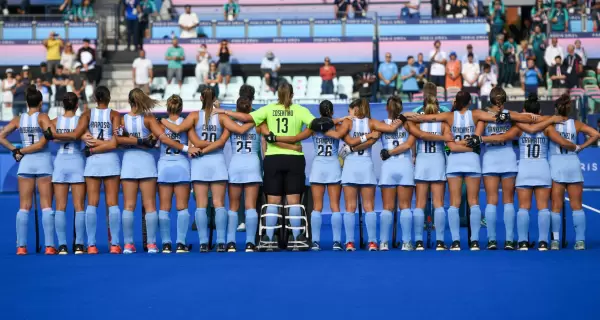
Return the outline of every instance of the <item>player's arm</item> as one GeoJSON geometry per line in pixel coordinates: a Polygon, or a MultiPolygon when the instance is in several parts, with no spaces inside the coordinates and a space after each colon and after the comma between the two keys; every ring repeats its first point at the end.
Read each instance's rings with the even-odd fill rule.
{"type": "Polygon", "coordinates": [[[579,151],[580,151],[592,144],[595,144],[598,139],[600,138],[600,134],[598,131],[587,125],[578,120],[575,120],[575,124],[577,132],[581,132],[583,133],[588,137],[584,143],[579,146],[579,151]]]}
{"type": "MultiPolygon", "coordinates": [[[[180,143],[168,137],[165,133],[162,126],[159,123],[152,115],[148,115],[144,117],[144,121],[146,126],[151,132],[155,137],[158,137],[158,139],[161,143],[166,145],[174,149],[180,150],[184,152],[188,152],[188,146],[180,143]]],[[[138,139],[138,144],[141,143],[140,139],[138,139]]]]}
{"type": "Polygon", "coordinates": [[[193,129],[188,130],[188,144],[199,148],[207,148],[210,143],[210,142],[202,140],[198,136],[196,131],[192,128],[193,129]]]}
{"type": "Polygon", "coordinates": [[[558,133],[554,127],[555,126],[549,126],[544,129],[544,134],[552,141],[557,144],[562,148],[566,149],[570,151],[576,151],[578,147],[578,146],[573,143],[570,141],[564,138],[558,133]]]}
{"type": "Polygon", "coordinates": [[[540,116],[535,114],[529,113],[521,113],[513,111],[509,111],[510,115],[512,121],[516,122],[527,123],[535,123],[535,122],[540,120],[540,116]]]}
{"type": "Polygon", "coordinates": [[[412,113],[404,116],[407,116],[408,120],[419,123],[424,122],[442,122],[450,123],[453,119],[453,113],[451,112],[445,112],[443,113],[423,115],[412,113]]]}
{"type": "Polygon", "coordinates": [[[363,143],[351,148],[352,151],[355,152],[367,149],[373,145],[377,142],[377,139],[369,139],[367,142],[363,143]]]}
{"type": "Polygon", "coordinates": [[[373,119],[369,119],[369,123],[371,130],[375,130],[384,133],[391,133],[396,132],[401,125],[403,125],[403,122],[399,120],[394,120],[391,124],[387,124],[381,121],[373,119]]]}
{"type": "Polygon", "coordinates": [[[230,137],[230,133],[227,129],[223,129],[223,131],[220,138],[216,141],[211,143],[206,147],[202,149],[202,153],[208,153],[218,149],[223,148],[223,147],[229,138],[230,137]]]}
{"type": "Polygon", "coordinates": [[[466,146],[466,145],[451,141],[452,142],[447,142],[446,144],[451,151],[456,153],[469,152],[473,152],[473,149],[466,146]]]}
{"type": "Polygon", "coordinates": [[[500,134],[496,134],[487,136],[482,136],[481,138],[483,143],[503,143],[503,142],[515,140],[522,132],[517,126],[513,126],[508,130],[504,133],[500,134]]]}
{"type": "Polygon", "coordinates": [[[482,136],[484,134],[485,130],[486,122],[482,121],[479,121],[476,126],[475,133],[475,135],[480,136],[482,136]]]}
{"type": "Polygon", "coordinates": [[[547,127],[553,124],[564,121],[564,118],[560,116],[547,116],[549,117],[544,117],[542,121],[532,124],[519,123],[515,123],[516,126],[523,131],[532,134],[542,131],[547,127]]]}
{"type": "Polygon", "coordinates": [[[419,139],[429,141],[442,141],[444,142],[449,141],[453,141],[453,140],[451,136],[437,135],[422,131],[415,123],[411,122],[407,122],[407,126],[406,126],[409,132],[412,136],[414,136],[419,139]]]}
{"type": "MultiPolygon", "coordinates": [[[[281,148],[298,151],[300,153],[302,149],[301,144],[288,143],[282,142],[276,141],[278,142],[272,143],[275,145],[281,148]]],[[[266,150],[266,140],[264,140],[264,136],[269,135],[270,133],[266,124],[264,123],[263,123],[258,126],[257,131],[257,132],[263,136],[263,140],[265,144],[265,148],[263,151],[263,155],[266,150]]],[[[309,129],[306,129],[302,132],[306,131],[313,132],[309,129]]],[[[281,137],[282,138],[294,138],[292,137],[281,137]]],[[[280,137],[276,137],[278,141],[279,140],[280,137]]]]}
{"type": "Polygon", "coordinates": [[[331,138],[337,139],[341,139],[347,135],[351,127],[351,123],[352,123],[350,119],[344,119],[341,123],[341,124],[336,126],[335,130],[330,130],[325,133],[325,135],[331,138]]]}
{"type": "Polygon", "coordinates": [[[222,109],[220,108],[213,108],[212,114],[223,114],[227,116],[235,119],[242,122],[253,122],[259,124],[265,121],[267,115],[266,111],[264,107],[250,113],[250,114],[222,109]]]}
{"type": "Polygon", "coordinates": [[[240,125],[234,121],[230,118],[224,115],[219,115],[219,117],[223,125],[223,127],[230,131],[232,133],[239,134],[243,134],[255,126],[254,122],[249,122],[245,123],[242,125],[240,125]]]}
{"type": "MultiPolygon", "coordinates": [[[[308,128],[307,128],[297,135],[293,136],[276,136],[276,142],[291,143],[296,143],[301,141],[307,139],[312,136],[313,132],[313,131],[308,128]]],[[[267,134],[265,135],[268,135],[268,131],[267,134]]]]}
{"type": "Polygon", "coordinates": [[[17,149],[14,145],[7,140],[6,137],[16,130],[19,126],[20,117],[14,117],[8,124],[3,127],[2,131],[0,131],[0,144],[10,151],[17,149]]]}
{"type": "Polygon", "coordinates": [[[413,135],[409,135],[408,139],[403,143],[391,150],[389,152],[390,155],[395,155],[403,153],[408,150],[412,148],[415,144],[416,139],[413,135]]]}
{"type": "MultiPolygon", "coordinates": [[[[87,110],[80,117],[76,128],[72,132],[64,133],[57,133],[55,127],[51,126],[47,130],[48,132],[51,128],[52,138],[58,140],[71,141],[78,140],[81,136],[87,132],[89,125],[91,110],[87,110]]],[[[113,112],[111,112],[111,121],[112,117],[113,112]]]]}
{"type": "MultiPolygon", "coordinates": [[[[116,149],[119,145],[118,140],[118,135],[113,134],[110,140],[95,139],[95,137],[89,141],[95,146],[88,149],[91,154],[103,153],[112,151],[116,149]]],[[[122,118],[120,114],[115,111],[111,111],[111,122],[113,128],[119,128],[122,123],[122,118]]],[[[86,134],[90,132],[86,130],[86,134]]]]}
{"type": "Polygon", "coordinates": [[[193,112],[186,117],[181,124],[178,125],[170,122],[167,118],[162,118],[161,122],[166,128],[175,133],[179,133],[188,131],[189,129],[193,128],[194,124],[195,124],[198,117],[198,113],[197,112],[193,112]]]}

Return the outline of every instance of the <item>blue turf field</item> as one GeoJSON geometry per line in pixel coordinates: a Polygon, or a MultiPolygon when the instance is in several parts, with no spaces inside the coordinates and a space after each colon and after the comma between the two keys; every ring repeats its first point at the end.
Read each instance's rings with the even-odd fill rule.
{"type": "MultiPolygon", "coordinates": [[[[0,289],[0,319],[178,319],[182,318],[203,319],[262,319],[275,317],[281,319],[452,319],[599,319],[597,305],[600,300],[600,213],[600,192],[586,191],[584,195],[587,219],[588,251],[576,253],[572,248],[574,235],[569,211],[567,233],[569,248],[556,252],[470,252],[466,251],[466,228],[462,228],[463,252],[402,252],[398,250],[387,252],[332,252],[330,225],[324,225],[322,235],[324,252],[272,253],[222,253],[150,256],[144,253],[127,256],[112,256],[106,253],[95,256],[47,256],[31,254],[25,257],[15,256],[15,216],[18,206],[17,194],[0,195],[3,211],[0,228],[0,263],[4,276],[0,289]]],[[[102,253],[107,251],[104,209],[102,205],[98,210],[98,244],[102,253]]],[[[537,214],[534,210],[531,214],[531,238],[537,241],[537,214]]],[[[34,253],[34,218],[30,215],[29,252],[34,253]]],[[[140,209],[136,213],[137,249],[141,251],[140,209]]],[[[187,239],[197,247],[198,238],[195,232],[190,232],[187,239]]],[[[498,240],[502,244],[504,235],[503,225],[498,225],[498,240]]],[[[502,222],[502,207],[498,206],[498,222],[502,222]]],[[[486,244],[485,227],[481,233],[482,244],[486,244]]],[[[72,231],[72,217],[68,218],[68,230],[72,231]]],[[[238,244],[242,243],[244,235],[238,232],[238,244]]],[[[482,191],[482,212],[486,200],[482,191]]]]}

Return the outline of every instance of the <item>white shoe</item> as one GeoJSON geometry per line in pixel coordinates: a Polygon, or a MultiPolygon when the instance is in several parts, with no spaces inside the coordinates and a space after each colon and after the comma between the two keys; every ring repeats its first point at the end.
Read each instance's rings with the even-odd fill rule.
{"type": "Polygon", "coordinates": [[[389,246],[388,242],[382,242],[381,241],[379,250],[382,251],[389,251],[389,246]]]}
{"type": "Polygon", "coordinates": [[[413,246],[411,242],[406,242],[402,244],[402,246],[401,250],[404,251],[412,251],[414,250],[413,246]]]}
{"type": "Polygon", "coordinates": [[[583,241],[578,241],[575,243],[574,250],[581,251],[579,250],[584,250],[586,249],[585,244],[585,242],[583,241]]]}
{"type": "Polygon", "coordinates": [[[560,244],[558,240],[552,240],[551,243],[550,249],[553,250],[560,250],[560,244]]]}
{"type": "Polygon", "coordinates": [[[247,229],[246,228],[245,222],[244,224],[243,222],[239,224],[237,228],[237,232],[243,232],[247,229]]]}

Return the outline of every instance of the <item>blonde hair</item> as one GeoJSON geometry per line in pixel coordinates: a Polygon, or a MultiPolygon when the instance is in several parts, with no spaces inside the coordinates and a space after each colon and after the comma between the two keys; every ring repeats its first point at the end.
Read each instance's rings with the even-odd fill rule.
{"type": "Polygon", "coordinates": [[[430,96],[426,96],[424,101],[423,108],[423,112],[426,114],[437,114],[439,111],[439,103],[436,97],[434,96],[428,95],[430,96]]]}
{"type": "Polygon", "coordinates": [[[208,123],[212,114],[213,105],[216,99],[215,94],[212,88],[208,87],[207,87],[202,90],[201,94],[202,102],[202,110],[204,110],[205,114],[205,124],[208,123]]]}
{"type": "Polygon", "coordinates": [[[277,91],[278,95],[278,103],[282,105],[288,110],[292,103],[293,92],[293,88],[289,83],[285,82],[281,84],[280,84],[277,91]]]}
{"type": "Polygon", "coordinates": [[[182,113],[183,103],[181,97],[177,95],[173,95],[168,98],[168,99],[166,103],[167,105],[167,112],[170,114],[176,115],[180,115],[182,113]]]}
{"type": "Polygon", "coordinates": [[[364,98],[360,98],[357,105],[357,108],[355,112],[355,116],[358,118],[371,118],[370,109],[370,105],[368,100],[364,98]]]}
{"type": "Polygon", "coordinates": [[[132,111],[136,114],[143,114],[150,113],[153,108],[159,104],[158,100],[154,100],[147,95],[139,88],[135,88],[129,92],[128,100],[132,108],[132,111]]]}

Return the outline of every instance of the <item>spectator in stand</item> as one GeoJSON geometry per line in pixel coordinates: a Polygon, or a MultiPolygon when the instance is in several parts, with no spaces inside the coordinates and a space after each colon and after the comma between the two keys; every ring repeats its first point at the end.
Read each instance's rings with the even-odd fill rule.
{"type": "Polygon", "coordinates": [[[73,47],[71,42],[67,42],[61,56],[60,63],[64,68],[64,72],[68,74],[74,71],[74,67],[77,57],[73,50],[73,47]]]}
{"type": "Polygon", "coordinates": [[[396,87],[396,79],[398,75],[398,68],[396,64],[392,62],[392,55],[388,51],[385,55],[385,61],[379,65],[378,73],[378,77],[380,81],[380,86],[379,90],[382,95],[386,96],[394,94],[394,91],[396,87]]]}
{"type": "Polygon", "coordinates": [[[372,87],[375,82],[377,78],[371,71],[371,66],[368,64],[364,64],[364,71],[359,73],[355,75],[354,79],[353,90],[352,98],[356,99],[359,98],[367,98],[372,96],[372,87]]]}
{"type": "Polygon", "coordinates": [[[50,92],[48,88],[49,87],[44,86],[42,82],[42,79],[38,78],[37,78],[35,83],[36,89],[40,91],[42,94],[42,107],[40,111],[43,113],[47,113],[49,111],[50,103],[50,92]]]}
{"type": "Polygon", "coordinates": [[[348,16],[349,9],[351,4],[351,0],[334,0],[334,11],[336,19],[346,19],[348,16]]]}
{"type": "Polygon", "coordinates": [[[88,106],[86,93],[85,90],[87,83],[86,76],[81,73],[81,67],[82,67],[80,63],[76,63],[75,68],[75,72],[70,75],[70,84],[73,89],[73,93],[75,93],[79,99],[78,104],[79,102],[79,108],[83,111],[87,110],[88,106]]]}
{"type": "Polygon", "coordinates": [[[534,26],[534,31],[529,40],[529,43],[532,47],[533,52],[536,58],[536,65],[541,72],[545,74],[545,59],[546,41],[547,39],[545,33],[542,33],[540,25],[534,26]]]}
{"type": "Polygon", "coordinates": [[[141,12],[140,1],[138,0],[122,0],[124,4],[124,15],[126,23],[127,29],[127,46],[128,50],[133,51],[138,49],[140,40],[139,37],[139,19],[137,14],[141,12]]]}
{"type": "Polygon", "coordinates": [[[199,25],[199,21],[196,13],[191,11],[191,6],[187,5],[184,7],[185,12],[181,15],[179,17],[178,23],[181,29],[180,34],[181,39],[193,38],[197,38],[197,26],[199,25]]]}
{"type": "Polygon", "coordinates": [[[566,7],[569,14],[580,14],[582,9],[586,8],[585,7],[585,2],[587,1],[576,0],[572,0],[566,4],[566,7]]]}
{"type": "Polygon", "coordinates": [[[24,65],[22,68],[22,76],[21,81],[24,82],[28,86],[32,84],[32,80],[30,78],[30,69],[28,65],[24,65]]]}
{"type": "Polygon", "coordinates": [[[19,8],[17,8],[17,13],[20,14],[26,14],[30,12],[30,0],[21,0],[19,8]]]}
{"type": "Polygon", "coordinates": [[[219,72],[222,77],[225,81],[225,85],[228,86],[232,75],[232,71],[230,61],[232,53],[228,45],[228,40],[222,40],[220,46],[218,54],[219,58],[219,72]]]}
{"type": "Polygon", "coordinates": [[[83,43],[82,47],[78,49],[77,56],[77,60],[82,66],[83,71],[87,77],[87,79],[89,84],[95,84],[97,81],[96,76],[96,50],[90,46],[90,40],[86,38],[87,39],[83,39],[83,43]]]}
{"type": "Polygon", "coordinates": [[[220,92],[219,91],[219,86],[218,84],[222,82],[222,77],[218,69],[217,70],[217,65],[213,62],[211,62],[209,66],[209,70],[206,75],[204,81],[204,85],[207,86],[211,87],[214,91],[215,93],[215,97],[219,97],[220,92]]]}
{"type": "Polygon", "coordinates": [[[204,79],[209,70],[209,65],[211,60],[211,56],[208,52],[206,44],[202,44],[198,50],[196,58],[197,62],[195,70],[195,76],[199,85],[204,83],[204,79]]]}
{"type": "Polygon", "coordinates": [[[589,4],[589,6],[591,10],[591,18],[593,22],[593,32],[598,32],[599,28],[598,27],[600,24],[600,1],[596,0],[591,0],[589,4]]]}
{"type": "Polygon", "coordinates": [[[466,16],[468,13],[468,7],[466,3],[461,0],[450,0],[449,3],[449,10],[447,10],[446,14],[451,14],[456,18],[460,18],[466,16]]]}
{"type": "MultiPolygon", "coordinates": [[[[25,92],[27,88],[30,84],[29,79],[25,78],[20,74],[16,74],[15,81],[16,79],[16,85],[12,88],[13,100],[13,104],[12,109],[13,117],[16,117],[27,111],[25,96],[25,92]]],[[[22,68],[25,69],[26,65],[22,68]]]]}
{"type": "Polygon", "coordinates": [[[552,83],[552,92],[553,96],[558,96],[565,92],[566,87],[567,89],[566,81],[567,77],[566,76],[566,68],[562,64],[562,58],[559,56],[555,56],[555,65],[549,69],[549,76],[552,83]]]}
{"type": "Polygon", "coordinates": [[[75,21],[77,17],[76,14],[76,7],[73,5],[72,0],[66,0],[60,5],[58,10],[63,14],[63,20],[68,21],[75,21]]]}
{"type": "Polygon", "coordinates": [[[167,71],[167,80],[170,85],[175,78],[180,87],[182,86],[182,74],[183,62],[185,59],[185,54],[184,50],[178,43],[178,39],[174,38],[172,41],[172,46],[168,48],[166,54],[165,58],[168,62],[167,71]]]}
{"type": "Polygon", "coordinates": [[[9,68],[5,70],[6,76],[6,77],[2,82],[2,91],[3,97],[2,101],[5,108],[10,108],[12,107],[13,97],[12,89],[17,85],[17,81],[16,80],[13,76],[13,69],[9,68]]]}
{"type": "Polygon", "coordinates": [[[353,0],[352,5],[352,7],[354,11],[354,17],[355,19],[360,18],[364,18],[367,16],[368,8],[368,1],[364,0],[353,0]]]}
{"type": "Polygon", "coordinates": [[[567,9],[563,7],[561,0],[555,0],[555,7],[550,12],[549,18],[551,25],[551,30],[554,32],[561,32],[568,31],[569,21],[569,17],[567,9]]]}
{"type": "Polygon", "coordinates": [[[324,61],[324,65],[320,69],[320,74],[322,81],[321,94],[334,94],[334,86],[333,79],[337,76],[335,67],[330,64],[330,58],[326,57],[324,61]]]}
{"type": "Polygon", "coordinates": [[[535,54],[534,56],[533,50],[528,47],[528,40],[522,40],[520,46],[520,50],[517,56],[516,63],[515,72],[519,74],[519,77],[521,85],[521,89],[524,90],[524,73],[527,69],[527,60],[531,58],[536,59],[535,54]]]}
{"type": "Polygon", "coordinates": [[[90,0],[83,0],[82,4],[81,6],[77,8],[77,20],[81,22],[88,22],[92,21],[95,15],[93,8],[91,4],[90,0]]]}
{"type": "Polygon", "coordinates": [[[58,34],[53,31],[51,31],[48,38],[43,41],[43,45],[46,47],[47,51],[46,58],[48,67],[52,73],[59,63],[60,65],[61,55],[61,50],[63,46],[63,42],[58,34]]]}
{"type": "Polygon", "coordinates": [[[68,76],[63,73],[63,65],[58,65],[55,73],[53,79],[53,83],[57,92],[54,92],[55,102],[55,106],[62,106],[62,102],[63,98],[67,91],[67,87],[70,82],[68,76]]]}
{"type": "Polygon", "coordinates": [[[466,48],[467,49],[467,53],[461,58],[461,63],[464,64],[468,62],[468,58],[469,54],[473,56],[473,60],[475,63],[479,63],[479,57],[473,52],[473,48],[472,44],[468,44],[466,48]]]}
{"type": "Polygon", "coordinates": [[[489,7],[489,12],[491,24],[492,33],[492,37],[497,37],[495,36],[501,34],[504,27],[506,21],[504,3],[500,0],[495,0],[489,7]]]}
{"type": "Polygon", "coordinates": [[[273,54],[274,53],[270,51],[266,53],[266,54],[261,63],[260,68],[264,78],[265,83],[272,88],[277,88],[278,77],[278,73],[281,68],[280,60],[273,54]]]}
{"type": "Polygon", "coordinates": [[[150,86],[152,82],[153,78],[153,66],[151,61],[145,57],[145,51],[140,49],[139,57],[134,60],[132,66],[133,79],[135,88],[138,88],[148,95],[150,92],[150,86]]]}
{"type": "Polygon", "coordinates": [[[496,65],[498,70],[496,74],[500,82],[503,78],[504,68],[504,50],[505,48],[504,37],[501,33],[496,36],[496,42],[491,46],[490,54],[492,58],[492,62],[496,65]]]}
{"type": "Polygon", "coordinates": [[[502,76],[501,84],[505,87],[512,88],[513,84],[516,66],[516,55],[517,47],[513,37],[509,35],[508,41],[504,46],[504,68],[503,66],[504,73],[502,76]]]}
{"type": "Polygon", "coordinates": [[[564,62],[564,49],[558,44],[558,40],[556,37],[552,37],[551,40],[551,45],[546,48],[544,56],[544,59],[546,63],[547,68],[554,66],[555,62],[555,58],[556,56],[560,56],[563,60],[564,62]]]}
{"type": "Polygon", "coordinates": [[[541,72],[535,65],[534,59],[527,60],[528,69],[525,71],[524,76],[525,96],[532,94],[538,94],[539,81],[543,81],[543,77],[541,72]]]}
{"type": "Polygon", "coordinates": [[[417,78],[417,82],[419,86],[419,88],[423,88],[426,79],[428,74],[428,66],[427,62],[424,61],[424,58],[423,53],[418,53],[417,60],[415,63],[415,66],[418,70],[417,78]]]}
{"type": "Polygon", "coordinates": [[[224,20],[229,21],[234,21],[238,17],[240,10],[239,4],[237,3],[233,0],[228,0],[228,1],[224,6],[224,20]]]}
{"type": "Polygon", "coordinates": [[[491,66],[486,63],[483,66],[483,71],[478,80],[478,85],[480,89],[480,98],[483,102],[487,101],[490,93],[493,87],[497,85],[497,75],[491,72],[491,66]]]}
{"type": "Polygon", "coordinates": [[[47,65],[44,61],[40,65],[40,76],[38,77],[41,81],[43,85],[47,88],[50,93],[51,94],[52,94],[51,85],[52,87],[53,81],[53,73],[48,70],[47,65]]]}
{"type": "MultiPolygon", "coordinates": [[[[469,8],[469,15],[472,17],[484,17],[485,15],[485,9],[482,1],[480,0],[469,0],[468,6],[469,8]]],[[[476,58],[475,61],[477,61],[476,58]]]]}
{"type": "Polygon", "coordinates": [[[523,19],[523,25],[520,30],[518,39],[519,41],[524,40],[528,41],[529,40],[532,33],[532,27],[531,20],[529,19],[523,19]]]}
{"type": "Polygon", "coordinates": [[[140,39],[140,47],[143,48],[144,39],[149,38],[150,35],[149,24],[152,16],[158,16],[158,12],[154,0],[141,0],[140,2],[141,14],[139,31],[140,31],[139,37],[140,39]]]}
{"type": "Polygon", "coordinates": [[[478,62],[474,61],[474,56],[471,52],[467,56],[467,61],[462,64],[462,71],[461,71],[463,79],[463,89],[471,93],[476,93],[476,89],[478,86],[478,80],[480,73],[480,68],[478,62]]]}
{"type": "Polygon", "coordinates": [[[547,25],[548,21],[548,15],[551,9],[552,8],[543,1],[545,0],[537,0],[535,6],[531,10],[531,16],[533,20],[534,26],[540,26],[541,30],[546,30],[547,25]]]}
{"type": "Polygon", "coordinates": [[[583,73],[583,68],[582,59],[575,53],[575,49],[574,45],[569,45],[567,48],[567,56],[564,58],[563,65],[565,68],[565,72],[567,77],[566,82],[568,90],[569,89],[580,87],[579,82],[580,75],[583,73]]]}
{"type": "Polygon", "coordinates": [[[407,2],[401,10],[401,17],[416,18],[420,18],[420,0],[409,0],[411,1],[407,2]]]}
{"type": "Polygon", "coordinates": [[[584,67],[587,63],[587,55],[583,46],[582,45],[581,40],[577,39],[575,42],[575,52],[581,59],[582,64],[584,67]]]}
{"type": "Polygon", "coordinates": [[[461,69],[462,69],[461,62],[457,58],[456,52],[450,52],[450,58],[446,65],[446,80],[445,78],[446,89],[453,87],[458,88],[462,88],[462,84],[461,69]]]}
{"type": "Polygon", "coordinates": [[[407,60],[407,64],[401,68],[400,75],[402,81],[402,92],[408,95],[411,102],[413,99],[413,94],[418,92],[419,88],[417,82],[418,68],[414,64],[414,56],[408,56],[407,60]]]}
{"type": "Polygon", "coordinates": [[[437,40],[434,43],[434,50],[431,51],[429,55],[431,67],[430,72],[430,81],[434,83],[437,87],[445,87],[445,66],[447,62],[447,54],[443,51],[441,51],[441,41],[437,40]]]}

